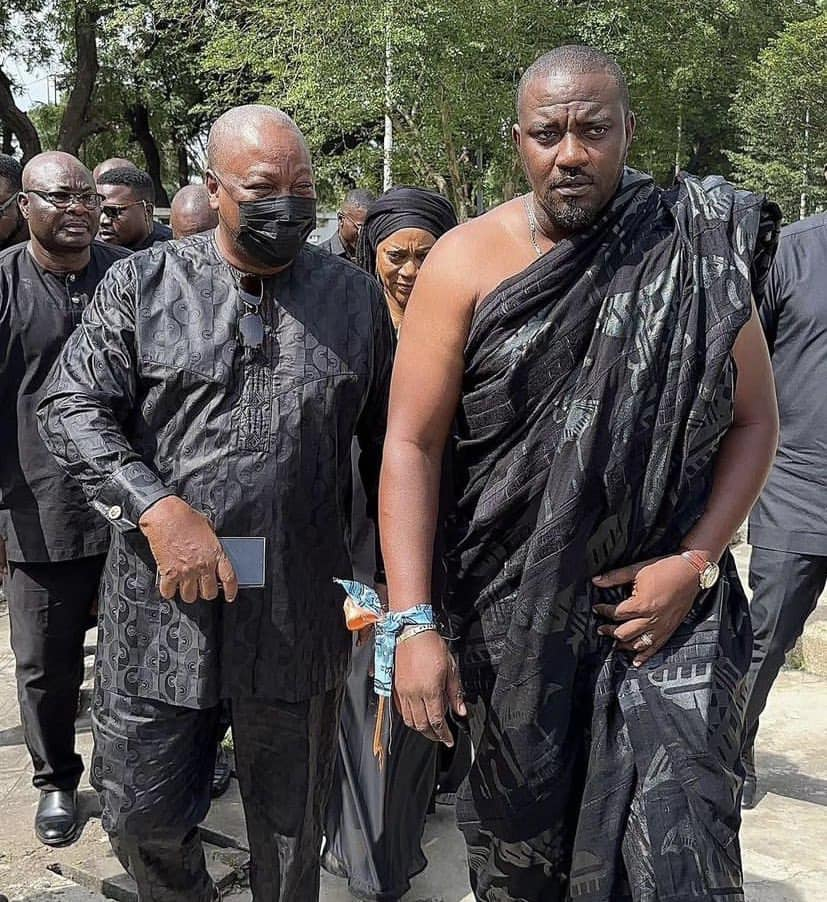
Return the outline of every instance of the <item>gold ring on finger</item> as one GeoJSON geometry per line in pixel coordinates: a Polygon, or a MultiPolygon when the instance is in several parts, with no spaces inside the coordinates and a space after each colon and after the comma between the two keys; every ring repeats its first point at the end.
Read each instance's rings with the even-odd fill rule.
{"type": "Polygon", "coordinates": [[[653,646],[655,641],[654,635],[650,632],[646,632],[640,636],[639,641],[644,647],[649,648],[653,646]]]}

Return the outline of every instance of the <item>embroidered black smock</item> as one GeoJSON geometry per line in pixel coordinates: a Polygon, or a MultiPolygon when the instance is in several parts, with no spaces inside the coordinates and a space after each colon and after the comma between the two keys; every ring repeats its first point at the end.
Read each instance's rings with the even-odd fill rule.
{"type": "Polygon", "coordinates": [[[45,439],[64,467],[81,483],[94,507],[116,527],[104,576],[97,667],[101,687],[197,709],[213,705],[222,697],[264,696],[299,702],[345,680],[350,646],[334,577],[348,572],[352,439],[358,438],[369,504],[375,508],[392,354],[392,330],[378,285],[354,265],[307,245],[288,269],[264,281],[265,341],[260,353],[242,348],[237,324],[244,311],[236,291],[237,275],[220,256],[211,233],[160,244],[117,264],[103,281],[75,336],[68,344],[40,412],[45,439]],[[145,538],[136,526],[144,509],[172,492],[212,518],[219,536],[264,536],[267,540],[265,589],[241,588],[235,603],[164,601],[156,588],[156,566],[145,538]]]}

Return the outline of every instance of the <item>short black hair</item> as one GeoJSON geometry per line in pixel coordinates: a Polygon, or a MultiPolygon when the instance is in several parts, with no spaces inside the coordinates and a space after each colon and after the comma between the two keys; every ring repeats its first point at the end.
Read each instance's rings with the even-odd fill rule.
{"type": "Polygon", "coordinates": [[[570,44],[558,47],[542,55],[526,69],[520,80],[517,92],[517,112],[519,113],[527,86],[538,77],[548,77],[555,73],[584,74],[602,71],[614,79],[619,89],[624,110],[629,112],[631,104],[630,95],[625,75],[615,58],[591,46],[570,44]]]}
{"type": "Polygon", "coordinates": [[[9,155],[0,153],[0,179],[6,180],[13,191],[18,192],[22,191],[22,174],[23,168],[20,162],[15,158],[9,155]]]}
{"type": "Polygon", "coordinates": [[[129,187],[136,198],[154,205],[155,201],[155,192],[152,179],[148,173],[142,170],[124,167],[107,170],[98,179],[98,185],[117,185],[129,187]]]}
{"type": "Polygon", "coordinates": [[[342,207],[351,206],[366,209],[375,201],[375,196],[369,189],[356,188],[349,191],[346,195],[342,203],[342,207]]]}

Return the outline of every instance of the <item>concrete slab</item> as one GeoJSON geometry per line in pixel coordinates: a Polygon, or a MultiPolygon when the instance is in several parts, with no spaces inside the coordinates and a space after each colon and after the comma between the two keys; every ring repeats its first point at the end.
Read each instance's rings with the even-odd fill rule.
{"type": "MultiPolygon", "coordinates": [[[[71,863],[61,867],[61,874],[71,879],[80,886],[118,902],[137,902],[138,897],[134,881],[123,870],[115,855],[110,849],[103,854],[75,865],[71,863]]],[[[221,888],[242,880],[249,858],[245,851],[220,848],[205,843],[204,851],[208,869],[213,881],[221,888]]]]}
{"type": "Polygon", "coordinates": [[[226,792],[219,798],[213,801],[207,817],[200,826],[201,833],[204,840],[216,846],[249,850],[243,807],[237,779],[233,778],[226,792]]]}

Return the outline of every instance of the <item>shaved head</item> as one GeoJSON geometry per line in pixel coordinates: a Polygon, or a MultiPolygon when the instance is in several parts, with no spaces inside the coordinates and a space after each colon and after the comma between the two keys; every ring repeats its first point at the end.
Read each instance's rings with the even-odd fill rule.
{"type": "Polygon", "coordinates": [[[22,193],[19,201],[21,213],[28,222],[33,254],[42,267],[55,272],[77,271],[87,264],[90,256],[89,248],[98,229],[100,213],[100,201],[91,172],[75,156],[59,151],[38,154],[25,165],[22,175],[22,193]]]}
{"type": "Polygon", "coordinates": [[[209,193],[205,185],[188,185],[181,188],[175,195],[171,204],[170,223],[175,239],[185,237],[215,228],[218,222],[217,212],[210,205],[209,193]]]}
{"type": "Polygon", "coordinates": [[[630,109],[630,97],[625,75],[615,59],[600,50],[583,45],[563,45],[544,54],[528,67],[521,78],[517,93],[517,112],[519,116],[527,88],[538,79],[548,79],[554,76],[565,75],[569,76],[596,73],[606,73],[616,84],[621,96],[621,101],[626,112],[630,109]]]}
{"type": "MultiPolygon", "coordinates": [[[[291,215],[281,218],[278,209],[295,210],[302,228],[310,222],[315,225],[315,185],[310,154],[302,133],[288,115],[275,107],[257,104],[241,106],[228,110],[213,124],[208,138],[205,180],[212,208],[218,212],[219,223],[215,236],[219,251],[230,264],[244,272],[263,274],[278,272],[291,262],[294,255],[269,252],[268,239],[278,240],[277,231],[289,232],[291,215]],[[259,232],[258,240],[265,243],[264,249],[249,237],[259,232]],[[248,217],[252,217],[256,225],[249,225],[248,217]]],[[[288,243],[288,248],[297,252],[298,244],[288,243]]]]}
{"type": "Polygon", "coordinates": [[[97,182],[101,175],[109,171],[115,169],[121,169],[125,168],[137,170],[139,167],[133,162],[125,158],[110,158],[103,161],[96,166],[93,171],[94,180],[97,182]]]}
{"type": "Polygon", "coordinates": [[[303,135],[291,117],[278,108],[261,104],[251,104],[232,108],[219,117],[210,130],[207,146],[207,164],[210,169],[221,171],[226,168],[228,159],[232,159],[241,149],[265,148],[268,136],[276,132],[289,133],[295,142],[309,159],[309,152],[303,135]]]}
{"type": "Polygon", "coordinates": [[[23,191],[40,190],[49,191],[70,180],[83,182],[94,189],[94,180],[91,172],[75,157],[67,153],[59,151],[52,151],[37,155],[30,160],[23,169],[22,178],[23,191]]]}

